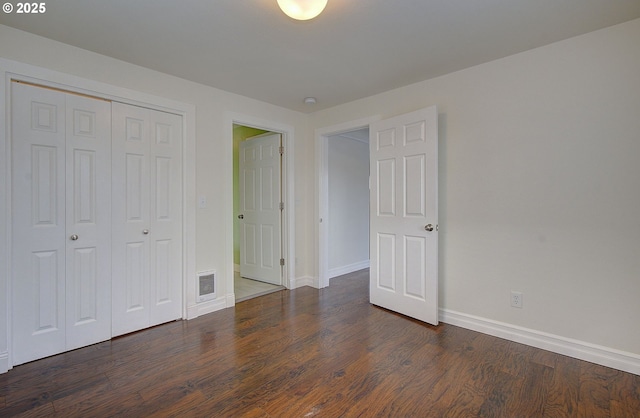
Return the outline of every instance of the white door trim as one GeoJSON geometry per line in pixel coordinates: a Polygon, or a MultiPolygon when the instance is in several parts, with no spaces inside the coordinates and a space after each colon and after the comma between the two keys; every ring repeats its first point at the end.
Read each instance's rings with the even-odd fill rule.
{"type": "Polygon", "coordinates": [[[10,88],[11,80],[19,80],[58,89],[181,115],[183,119],[183,219],[182,223],[183,243],[183,303],[182,316],[186,319],[187,299],[187,278],[195,278],[195,243],[196,195],[195,191],[196,179],[195,164],[188,164],[187,161],[195,161],[196,156],[195,143],[195,106],[133,90],[6,59],[0,57],[0,115],[3,119],[5,129],[0,130],[0,172],[4,177],[4,182],[0,182],[0,238],[0,266],[4,266],[0,271],[0,293],[5,295],[0,301],[0,374],[12,368],[12,362],[10,350],[11,342],[11,261],[11,206],[10,187],[11,183],[10,144],[10,125],[11,115],[10,88]]]}
{"type": "MultiPolygon", "coordinates": [[[[284,149],[282,164],[282,196],[284,203],[282,230],[282,244],[285,261],[283,272],[283,286],[289,289],[296,287],[295,264],[296,257],[295,248],[295,220],[294,169],[294,130],[292,126],[239,113],[225,112],[225,137],[223,142],[224,170],[228,175],[224,188],[225,195],[231,197],[233,193],[233,125],[236,124],[282,134],[282,142],[284,149]]],[[[234,282],[233,239],[233,199],[228,198],[224,210],[224,215],[226,220],[225,239],[225,271],[224,278],[226,289],[226,307],[235,306],[234,282]]]]}
{"type": "Polygon", "coordinates": [[[322,288],[329,286],[328,233],[328,149],[328,137],[364,128],[368,128],[370,124],[381,119],[381,116],[374,116],[316,129],[315,132],[315,164],[316,186],[317,197],[316,201],[315,220],[317,226],[315,231],[317,239],[316,256],[316,270],[313,287],[322,288]]]}

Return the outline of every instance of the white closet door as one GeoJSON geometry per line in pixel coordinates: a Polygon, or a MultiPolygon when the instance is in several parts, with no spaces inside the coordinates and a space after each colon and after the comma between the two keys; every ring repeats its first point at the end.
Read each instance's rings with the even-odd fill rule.
{"type": "Polygon", "coordinates": [[[12,83],[12,235],[13,279],[12,283],[13,361],[15,365],[107,339],[110,335],[110,183],[110,103],[28,85],[12,83]]]}
{"type": "Polygon", "coordinates": [[[113,311],[112,332],[113,336],[119,335],[146,327],[148,323],[149,255],[149,240],[144,231],[150,229],[149,208],[149,161],[148,151],[149,147],[148,122],[145,109],[125,105],[118,103],[112,103],[112,151],[113,175],[112,179],[113,261],[113,311]]]}
{"type": "Polygon", "coordinates": [[[180,318],[182,313],[182,243],[181,230],[182,208],[181,168],[182,120],[180,116],[113,102],[113,278],[113,336],[119,335],[180,318]]]}
{"type": "Polygon", "coordinates": [[[149,234],[150,244],[150,326],[182,318],[182,169],[182,117],[178,115],[149,110],[151,135],[150,148],[151,165],[150,180],[150,230],[149,234]]]}
{"type": "Polygon", "coordinates": [[[22,84],[12,83],[12,253],[13,275],[12,287],[13,327],[13,365],[20,364],[64,351],[66,346],[65,323],[65,254],[66,240],[65,217],[65,97],[63,93],[34,87],[22,84]]]}
{"type": "Polygon", "coordinates": [[[68,94],[66,98],[66,213],[67,246],[66,251],[66,279],[67,351],[111,338],[111,102],[68,94]]]}

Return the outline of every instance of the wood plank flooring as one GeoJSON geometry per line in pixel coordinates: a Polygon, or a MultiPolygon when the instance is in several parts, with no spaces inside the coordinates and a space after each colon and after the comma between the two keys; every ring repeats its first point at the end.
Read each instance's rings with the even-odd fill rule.
{"type": "Polygon", "coordinates": [[[217,312],[189,321],[177,321],[70,352],[18,366],[0,377],[0,416],[121,417],[171,416],[188,417],[412,417],[640,417],[640,377],[445,324],[429,326],[368,304],[368,270],[333,279],[330,287],[319,291],[308,287],[274,293],[237,304],[235,308],[217,312]]]}

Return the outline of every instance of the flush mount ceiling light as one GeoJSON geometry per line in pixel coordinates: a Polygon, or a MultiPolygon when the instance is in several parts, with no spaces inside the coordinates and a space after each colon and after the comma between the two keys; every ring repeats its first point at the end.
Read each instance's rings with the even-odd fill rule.
{"type": "Polygon", "coordinates": [[[299,20],[309,20],[319,15],[324,9],[328,0],[276,0],[279,6],[285,14],[294,19],[299,20]]]}

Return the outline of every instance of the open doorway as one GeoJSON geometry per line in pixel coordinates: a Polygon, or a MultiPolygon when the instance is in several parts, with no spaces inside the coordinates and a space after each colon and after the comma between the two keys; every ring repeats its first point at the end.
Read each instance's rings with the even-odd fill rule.
{"type": "Polygon", "coordinates": [[[328,197],[328,215],[327,219],[328,235],[328,279],[369,267],[369,128],[363,128],[358,130],[333,135],[328,137],[327,161],[328,197]]]}
{"type": "Polygon", "coordinates": [[[369,267],[369,123],[376,118],[373,118],[327,128],[316,131],[316,140],[318,187],[318,287],[327,287],[331,278],[369,267]]]}
{"type": "Polygon", "coordinates": [[[281,261],[283,257],[283,221],[282,164],[280,151],[282,146],[282,134],[239,124],[233,124],[233,237],[234,287],[235,301],[238,302],[284,289],[281,261]]]}

